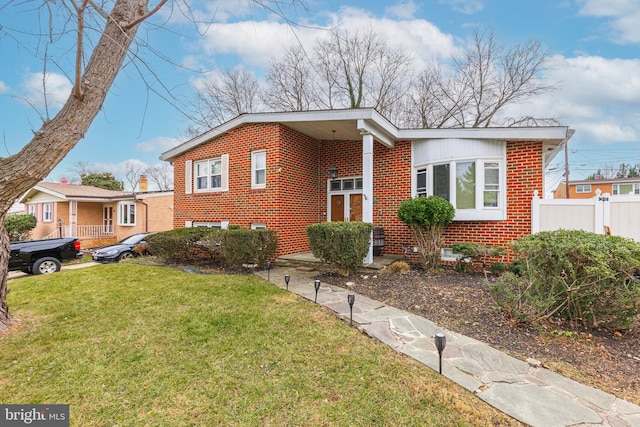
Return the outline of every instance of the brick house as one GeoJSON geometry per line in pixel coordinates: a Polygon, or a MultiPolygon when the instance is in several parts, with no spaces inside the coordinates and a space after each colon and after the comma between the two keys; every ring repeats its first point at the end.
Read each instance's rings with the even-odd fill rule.
{"type": "MultiPolygon", "coordinates": [[[[386,253],[403,254],[403,248],[414,246],[408,227],[397,219],[397,208],[402,201],[417,195],[437,195],[447,198],[456,208],[455,222],[446,228],[444,246],[450,248],[454,242],[468,241],[501,246],[531,232],[531,201],[534,190],[544,190],[544,169],[572,134],[567,127],[468,128],[464,129],[399,129],[373,109],[244,114],[162,154],[160,158],[174,164],[174,227],[239,225],[246,228],[264,227],[278,231],[278,256],[309,251],[305,228],[310,224],[326,221],[361,220],[384,229],[386,253]],[[336,174],[333,180],[329,175],[330,168],[336,174]]],[[[374,250],[370,250],[366,262],[371,262],[374,250]]]]}
{"type": "Polygon", "coordinates": [[[68,184],[64,179],[59,183],[41,182],[22,196],[18,202],[25,204],[25,213],[33,214],[37,219],[37,226],[31,233],[31,238],[40,239],[64,236],[72,236],[80,239],[83,248],[97,247],[113,243],[137,232],[160,231],[173,229],[173,191],[155,192],[128,192],[107,190],[90,186],[68,184]]]}
{"type": "Polygon", "coordinates": [[[596,196],[596,191],[600,190],[601,195],[607,193],[611,195],[640,195],[640,177],[634,178],[619,178],[569,181],[569,196],[567,198],[566,183],[559,184],[553,195],[554,199],[562,199],[566,198],[577,199],[591,198],[596,196]]]}

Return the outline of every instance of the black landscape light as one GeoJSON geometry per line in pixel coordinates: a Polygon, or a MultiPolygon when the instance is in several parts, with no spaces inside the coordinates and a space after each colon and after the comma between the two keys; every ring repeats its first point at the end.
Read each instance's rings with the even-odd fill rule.
{"type": "Polygon", "coordinates": [[[353,294],[348,294],[347,299],[348,303],[350,307],[350,326],[352,326],[353,308],[353,307],[355,300],[355,295],[353,294]]]}
{"type": "Polygon", "coordinates": [[[446,344],[446,338],[444,334],[439,332],[435,334],[435,344],[438,351],[439,357],[439,373],[442,374],[442,353],[445,348],[446,344]]]}
{"type": "Polygon", "coordinates": [[[290,279],[290,275],[288,274],[287,273],[284,277],[285,282],[286,286],[286,290],[288,290],[288,287],[290,279]]]}
{"type": "Polygon", "coordinates": [[[321,281],[318,279],[316,279],[314,284],[315,288],[315,298],[314,302],[318,303],[317,302],[317,297],[318,291],[320,287],[321,281]]]}
{"type": "Polygon", "coordinates": [[[268,276],[267,280],[270,281],[270,271],[272,267],[272,261],[271,263],[270,261],[266,263],[266,267],[268,272],[268,276]]]}

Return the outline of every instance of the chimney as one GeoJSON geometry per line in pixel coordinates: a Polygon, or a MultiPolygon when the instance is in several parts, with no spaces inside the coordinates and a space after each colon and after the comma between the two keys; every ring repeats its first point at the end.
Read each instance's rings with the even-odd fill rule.
{"type": "Polygon", "coordinates": [[[147,192],[148,190],[148,181],[146,175],[141,175],[138,182],[139,191],[142,192],[147,192]]]}
{"type": "Polygon", "coordinates": [[[62,179],[61,177],[60,184],[63,186],[67,186],[68,182],[68,181],[64,176],[62,179]]]}

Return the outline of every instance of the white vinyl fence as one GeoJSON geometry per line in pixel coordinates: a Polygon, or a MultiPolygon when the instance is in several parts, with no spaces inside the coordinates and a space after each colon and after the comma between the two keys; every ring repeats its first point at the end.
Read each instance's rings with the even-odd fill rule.
{"type": "Polygon", "coordinates": [[[607,233],[633,239],[640,242],[640,196],[634,195],[611,196],[607,193],[603,194],[598,193],[595,197],[588,199],[541,199],[535,190],[532,202],[532,233],[561,229],[578,229],[603,234],[607,233]]]}

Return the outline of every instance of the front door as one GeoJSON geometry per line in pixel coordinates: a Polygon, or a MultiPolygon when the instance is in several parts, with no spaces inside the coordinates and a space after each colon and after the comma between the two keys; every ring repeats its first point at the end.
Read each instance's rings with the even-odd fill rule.
{"type": "Polygon", "coordinates": [[[331,196],[331,222],[340,221],[344,221],[345,215],[345,207],[344,200],[345,198],[343,194],[335,194],[331,196]]]}
{"type": "Polygon", "coordinates": [[[330,221],[362,221],[362,194],[352,193],[354,194],[335,194],[331,195],[331,210],[330,221]]]}
{"type": "Polygon", "coordinates": [[[350,200],[349,206],[350,208],[350,221],[362,221],[362,194],[350,194],[349,198],[350,200]]]}
{"type": "Polygon", "coordinates": [[[108,234],[114,233],[113,232],[113,210],[112,206],[104,206],[103,211],[103,233],[108,234]]]}

